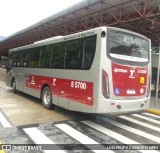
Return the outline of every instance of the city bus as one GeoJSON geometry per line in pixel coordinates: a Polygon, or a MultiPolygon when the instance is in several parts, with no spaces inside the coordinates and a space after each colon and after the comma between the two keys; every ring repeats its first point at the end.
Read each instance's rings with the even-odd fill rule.
{"type": "Polygon", "coordinates": [[[150,103],[151,58],[151,40],[144,36],[134,32],[114,27],[99,27],[74,34],[63,36],[59,36],[35,42],[35,43],[9,50],[6,84],[11,87],[14,93],[20,91],[40,99],[44,108],[48,109],[56,105],[69,110],[90,113],[119,113],[145,110],[149,107],[150,103]]]}

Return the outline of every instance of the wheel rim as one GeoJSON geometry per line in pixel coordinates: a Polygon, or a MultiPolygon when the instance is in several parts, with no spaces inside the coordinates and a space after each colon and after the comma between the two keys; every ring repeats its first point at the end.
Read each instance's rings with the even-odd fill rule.
{"type": "Polygon", "coordinates": [[[50,104],[51,98],[51,93],[48,91],[47,90],[44,94],[44,101],[45,105],[46,105],[50,104]]]}

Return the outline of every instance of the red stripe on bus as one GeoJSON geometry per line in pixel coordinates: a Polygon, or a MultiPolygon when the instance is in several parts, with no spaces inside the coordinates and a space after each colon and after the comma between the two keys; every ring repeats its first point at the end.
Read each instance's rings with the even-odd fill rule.
{"type": "Polygon", "coordinates": [[[92,106],[93,106],[93,100],[94,102],[93,93],[93,82],[89,82],[78,80],[73,80],[67,79],[57,78],[42,76],[33,75],[29,75],[27,80],[26,82],[26,86],[37,90],[41,90],[43,86],[43,85],[48,84],[50,87],[52,91],[52,94],[55,95],[71,100],[85,104],[92,106]]]}

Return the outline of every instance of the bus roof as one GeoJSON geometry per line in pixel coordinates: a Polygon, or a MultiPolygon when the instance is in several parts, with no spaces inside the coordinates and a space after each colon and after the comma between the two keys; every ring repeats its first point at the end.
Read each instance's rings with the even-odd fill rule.
{"type": "Polygon", "coordinates": [[[76,33],[64,36],[57,36],[50,38],[34,42],[33,44],[30,44],[16,48],[10,49],[9,52],[12,52],[17,51],[22,49],[26,49],[34,47],[38,47],[43,45],[47,45],[53,43],[57,43],[61,41],[64,41],[76,39],[84,37],[93,35],[98,33],[98,30],[106,30],[107,28],[112,29],[113,29],[126,32],[130,32],[130,33],[138,35],[147,39],[148,39],[148,38],[138,33],[124,29],[114,27],[110,27],[102,26],[104,27],[99,27],[84,31],[83,31],[76,33]]]}
{"type": "Polygon", "coordinates": [[[34,42],[33,44],[30,44],[16,48],[10,49],[9,52],[12,52],[17,51],[22,49],[26,49],[32,47],[36,47],[47,44],[59,42],[61,40],[65,41],[74,39],[84,37],[91,35],[92,35],[96,34],[98,29],[103,29],[105,28],[106,30],[106,27],[100,27],[92,29],[84,31],[83,31],[76,33],[64,36],[58,36],[42,40],[34,42]]]}
{"type": "Polygon", "coordinates": [[[63,36],[57,36],[55,37],[54,37],[42,40],[34,42],[34,44],[38,44],[46,42],[55,40],[61,38],[63,38],[63,36]]]}

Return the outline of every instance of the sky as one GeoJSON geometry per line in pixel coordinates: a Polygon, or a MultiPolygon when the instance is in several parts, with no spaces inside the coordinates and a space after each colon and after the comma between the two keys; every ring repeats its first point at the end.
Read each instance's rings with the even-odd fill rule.
{"type": "Polygon", "coordinates": [[[60,11],[81,1],[83,0],[0,0],[0,36],[8,37],[9,36],[32,25],[60,11]]]}

